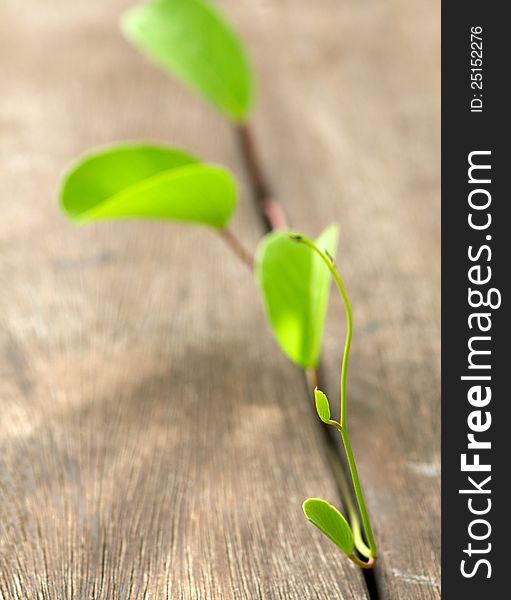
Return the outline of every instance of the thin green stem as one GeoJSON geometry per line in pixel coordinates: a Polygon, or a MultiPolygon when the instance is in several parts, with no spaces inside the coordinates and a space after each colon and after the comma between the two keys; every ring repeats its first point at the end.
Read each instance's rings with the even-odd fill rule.
{"type": "Polygon", "coordinates": [[[352,478],[354,490],[368,543],[370,551],[368,558],[377,556],[376,544],[369,517],[364,498],[353,453],[347,430],[341,429],[340,431],[344,446],[352,478]]]}
{"type": "Polygon", "coordinates": [[[371,550],[367,545],[362,534],[362,528],[358,512],[353,502],[351,492],[348,486],[348,482],[344,472],[338,459],[336,449],[328,447],[329,459],[343,502],[348,514],[348,518],[353,534],[355,546],[360,553],[366,557],[371,557],[371,550]]]}
{"type": "MultiPolygon", "coordinates": [[[[346,290],[340,276],[330,255],[318,247],[309,239],[300,235],[291,234],[292,239],[306,245],[318,254],[328,267],[339,289],[344,302],[347,321],[347,331],[342,362],[340,404],[340,426],[338,427],[343,443],[352,479],[355,494],[369,548],[362,543],[357,545],[357,549],[368,558],[376,558],[377,554],[376,544],[359,478],[347,428],[347,400],[346,395],[348,362],[351,345],[353,325],[352,310],[346,290]]],[[[352,521],[350,514],[350,518],[357,529],[358,519],[352,521]]]]}
{"type": "Polygon", "coordinates": [[[310,240],[302,236],[291,236],[296,240],[306,245],[319,254],[329,269],[336,282],[342,296],[347,320],[347,327],[345,343],[343,354],[341,373],[340,412],[340,423],[343,428],[346,428],[347,410],[346,394],[347,382],[347,372],[352,338],[353,326],[353,320],[351,306],[346,290],[332,259],[327,253],[318,247],[310,240]]]}
{"type": "Polygon", "coordinates": [[[345,289],[342,281],[337,271],[334,266],[332,261],[329,260],[330,269],[338,286],[344,301],[347,323],[347,327],[345,343],[342,362],[341,375],[340,418],[341,427],[346,428],[347,418],[347,394],[346,390],[347,386],[347,374],[353,327],[353,323],[351,306],[345,289]]]}

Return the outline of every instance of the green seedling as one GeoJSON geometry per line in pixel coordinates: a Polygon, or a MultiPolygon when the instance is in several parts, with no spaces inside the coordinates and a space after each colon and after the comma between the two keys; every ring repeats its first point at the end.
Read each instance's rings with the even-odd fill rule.
{"type": "Polygon", "coordinates": [[[350,525],[337,509],[323,500],[311,498],[304,503],[304,511],[308,518],[352,560],[364,569],[373,566],[376,558],[376,548],[346,428],[346,377],[352,329],[351,311],[346,293],[333,263],[339,230],[336,225],[328,226],[314,242],[302,235],[289,232],[284,214],[279,204],[271,198],[247,121],[253,104],[254,88],[252,71],[242,42],[225,20],[207,0],[151,0],[128,11],[122,20],[122,28],[127,38],[166,69],[198,91],[236,126],[260,213],[269,229],[279,229],[262,238],[254,258],[228,227],[237,205],[237,186],[231,173],[223,167],[203,162],[186,151],[149,142],[134,142],[114,145],[94,151],[78,159],[64,176],[60,190],[60,202],[63,210],[73,221],[84,222],[108,219],[135,218],[163,219],[204,226],[218,233],[237,257],[254,272],[273,334],[285,355],[316,378],[332,276],[338,284],[346,306],[348,328],[342,368],[340,422],[332,421],[328,399],[321,390],[315,389],[316,410],[322,422],[339,430],[344,445],[365,534],[366,545],[358,516],[348,493],[344,493],[350,525]],[[359,560],[355,550],[368,560],[359,560]]]}
{"type": "Polygon", "coordinates": [[[300,234],[293,233],[288,235],[292,241],[305,246],[318,256],[329,269],[340,292],[345,306],[347,328],[341,369],[340,416],[340,422],[332,420],[329,402],[326,394],[316,388],[314,393],[317,413],[323,422],[336,428],[341,437],[350,471],[354,490],[366,538],[367,544],[362,536],[358,515],[349,502],[349,510],[353,529],[337,509],[324,500],[313,498],[306,500],[303,505],[305,516],[339,547],[353,562],[364,568],[370,568],[374,565],[377,555],[376,545],[372,528],[359,479],[357,468],[348,433],[347,420],[347,374],[353,327],[352,311],[348,296],[331,254],[328,250],[322,249],[315,242],[300,234]],[[367,561],[363,562],[354,553],[355,547],[367,561]]]}

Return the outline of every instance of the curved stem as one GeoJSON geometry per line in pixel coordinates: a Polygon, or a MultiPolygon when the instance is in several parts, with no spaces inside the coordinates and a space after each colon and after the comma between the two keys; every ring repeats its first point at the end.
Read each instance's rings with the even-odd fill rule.
{"type": "Polygon", "coordinates": [[[309,239],[300,235],[291,234],[292,239],[304,244],[316,252],[326,264],[338,286],[344,302],[347,321],[347,331],[342,362],[340,408],[340,427],[338,427],[344,446],[349,466],[356,498],[369,548],[369,558],[376,557],[377,553],[375,540],[363,494],[347,429],[346,416],[347,418],[346,399],[347,369],[351,344],[353,324],[351,306],[344,285],[332,259],[329,254],[318,247],[309,239]]]}
{"type": "Polygon", "coordinates": [[[347,329],[342,361],[341,378],[340,407],[340,421],[341,427],[346,428],[347,408],[346,396],[347,380],[347,374],[353,327],[353,322],[351,306],[348,296],[343,283],[331,257],[324,251],[319,248],[310,240],[300,235],[292,235],[293,239],[306,245],[319,254],[329,269],[336,282],[342,296],[345,308],[347,323],[347,329]]]}
{"type": "Polygon", "coordinates": [[[376,563],[376,557],[369,557],[368,561],[366,562],[360,560],[357,556],[352,554],[353,555],[348,556],[349,559],[353,561],[356,565],[363,569],[373,569],[376,563]]]}
{"type": "Polygon", "coordinates": [[[347,382],[347,375],[349,356],[351,345],[353,326],[353,322],[351,306],[345,289],[342,281],[332,262],[331,272],[332,272],[338,286],[344,301],[345,310],[347,322],[347,329],[341,369],[341,381],[340,404],[340,421],[341,427],[346,427],[347,413],[347,400],[346,396],[347,382]]]}

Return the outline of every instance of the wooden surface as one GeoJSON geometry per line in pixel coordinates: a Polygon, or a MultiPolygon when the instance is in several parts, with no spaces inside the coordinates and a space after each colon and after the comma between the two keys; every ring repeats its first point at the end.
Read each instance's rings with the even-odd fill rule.
{"type": "MultiPolygon", "coordinates": [[[[241,182],[240,208],[233,227],[253,250],[262,231],[251,201],[233,131],[212,109],[159,71],[122,40],[117,29],[118,14],[132,3],[126,0],[52,0],[48,2],[2,0],[0,7],[0,53],[3,81],[0,103],[1,164],[0,299],[0,599],[136,599],[368,598],[363,575],[302,517],[301,501],[309,495],[339,501],[299,371],[281,356],[268,331],[250,274],[230,256],[219,239],[207,231],[154,222],[119,222],[77,227],[64,220],[54,199],[60,172],[78,152],[116,140],[146,138],[181,145],[233,169],[241,182]]],[[[381,599],[439,599],[439,7],[436,2],[334,0],[224,1],[223,5],[248,42],[261,80],[255,126],[270,179],[294,226],[313,234],[334,219],[342,225],[339,263],[354,305],[355,333],[349,381],[351,436],[381,553],[377,576],[381,599]]],[[[336,390],[343,331],[342,305],[333,297],[325,343],[325,377],[331,395],[336,390]]]]}

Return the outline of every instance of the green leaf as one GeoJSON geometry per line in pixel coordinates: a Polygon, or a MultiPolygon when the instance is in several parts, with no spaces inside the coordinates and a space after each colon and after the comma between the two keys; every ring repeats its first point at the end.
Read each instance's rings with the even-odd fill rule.
{"type": "Polygon", "coordinates": [[[316,409],[317,413],[320,418],[324,423],[329,424],[330,422],[331,416],[328,398],[324,393],[316,388],[314,392],[315,397],[316,409]]]}
{"type": "Polygon", "coordinates": [[[324,500],[315,498],[309,498],[303,504],[303,511],[307,518],[317,527],[348,556],[352,555],[354,548],[354,540],[352,531],[350,526],[342,514],[333,506],[324,500]]]}
{"type": "Polygon", "coordinates": [[[142,217],[168,219],[193,222],[220,228],[225,225],[233,213],[236,202],[236,186],[233,178],[227,170],[216,166],[204,164],[185,152],[168,147],[143,144],[123,144],[100,150],[79,159],[66,174],[60,192],[60,201],[65,212],[74,220],[85,221],[101,219],[142,217]]]}
{"type": "Polygon", "coordinates": [[[148,3],[137,6],[127,12],[122,19],[122,28],[127,38],[157,62],[180,79],[200,92],[222,112],[234,121],[244,121],[248,117],[253,100],[253,75],[244,47],[238,36],[208,0],[154,0],[148,3]]]}
{"type": "MultiPolygon", "coordinates": [[[[331,277],[328,268],[317,254],[312,252],[304,245],[296,243],[289,238],[289,232],[279,231],[266,235],[259,246],[256,257],[256,275],[263,295],[266,311],[272,330],[285,354],[293,361],[304,368],[315,367],[318,363],[330,288],[331,277]]],[[[315,240],[318,245],[334,256],[337,243],[338,229],[336,225],[331,225],[315,240]]]]}

